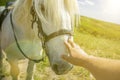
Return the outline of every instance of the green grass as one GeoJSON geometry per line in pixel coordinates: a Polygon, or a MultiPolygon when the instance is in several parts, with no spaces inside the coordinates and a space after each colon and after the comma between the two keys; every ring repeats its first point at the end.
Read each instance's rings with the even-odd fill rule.
{"type": "Polygon", "coordinates": [[[98,36],[111,39],[120,40],[120,25],[115,24],[111,23],[109,23],[97,20],[90,18],[89,18],[82,16],[81,19],[81,28],[78,30],[83,33],[88,33],[95,36],[98,36]]]}
{"type": "Polygon", "coordinates": [[[3,6],[7,4],[5,3],[12,1],[16,1],[14,0],[0,0],[0,6],[3,6]]]}
{"type": "Polygon", "coordinates": [[[75,36],[74,36],[76,43],[77,43],[83,47],[88,53],[93,55],[107,57],[120,59],[120,25],[112,24],[114,23],[109,23],[93,19],[85,17],[81,17],[81,26],[75,29],[75,36]]]}
{"type": "MultiPolygon", "coordinates": [[[[74,39],[74,41],[82,47],[88,54],[96,56],[109,58],[114,59],[120,59],[120,25],[106,22],[97,20],[90,18],[82,16],[81,17],[81,24],[80,26],[75,28],[74,39]]],[[[37,64],[37,67],[35,76],[35,80],[93,80],[95,79],[90,79],[90,73],[85,69],[80,67],[76,67],[76,65],[68,74],[62,75],[55,75],[55,74],[51,69],[48,61],[46,58],[46,61],[39,64],[37,64]]]]}

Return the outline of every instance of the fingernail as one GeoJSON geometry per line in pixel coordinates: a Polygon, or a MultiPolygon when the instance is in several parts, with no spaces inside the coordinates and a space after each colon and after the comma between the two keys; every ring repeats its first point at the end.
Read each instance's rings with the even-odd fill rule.
{"type": "Polygon", "coordinates": [[[66,55],[64,55],[60,56],[64,59],[66,58],[66,55]]]}
{"type": "Polygon", "coordinates": [[[67,41],[64,41],[65,44],[67,44],[67,41]]]}
{"type": "Polygon", "coordinates": [[[68,41],[71,41],[71,39],[68,39],[68,41]]]}
{"type": "Polygon", "coordinates": [[[65,55],[60,56],[63,58],[64,56],[65,55]]]}
{"type": "Polygon", "coordinates": [[[71,39],[68,40],[71,41],[71,39]]]}

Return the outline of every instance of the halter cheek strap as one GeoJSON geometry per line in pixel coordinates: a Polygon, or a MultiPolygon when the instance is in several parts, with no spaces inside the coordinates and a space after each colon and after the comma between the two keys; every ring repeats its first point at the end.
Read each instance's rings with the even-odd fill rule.
{"type": "Polygon", "coordinates": [[[32,59],[27,56],[22,49],[19,44],[18,40],[16,36],[14,27],[12,17],[12,13],[10,13],[10,19],[13,32],[15,40],[17,46],[20,51],[24,56],[25,57],[28,59],[37,63],[41,61],[43,61],[44,58],[37,60],[32,59]]]}

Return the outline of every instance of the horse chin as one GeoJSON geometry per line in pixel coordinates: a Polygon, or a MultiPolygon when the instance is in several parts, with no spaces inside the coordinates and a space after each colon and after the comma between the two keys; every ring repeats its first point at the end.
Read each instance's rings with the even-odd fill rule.
{"type": "Polygon", "coordinates": [[[54,72],[58,75],[68,74],[67,73],[73,68],[73,64],[72,66],[71,63],[69,67],[64,67],[64,66],[61,68],[56,68],[58,67],[54,65],[52,68],[54,72]]]}

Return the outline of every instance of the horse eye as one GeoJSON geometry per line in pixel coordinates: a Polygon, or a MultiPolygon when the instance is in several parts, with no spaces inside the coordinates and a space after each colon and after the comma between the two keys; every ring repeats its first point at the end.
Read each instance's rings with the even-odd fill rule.
{"type": "Polygon", "coordinates": [[[45,11],[44,5],[42,3],[41,5],[41,10],[44,11],[45,11]]]}

